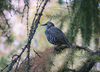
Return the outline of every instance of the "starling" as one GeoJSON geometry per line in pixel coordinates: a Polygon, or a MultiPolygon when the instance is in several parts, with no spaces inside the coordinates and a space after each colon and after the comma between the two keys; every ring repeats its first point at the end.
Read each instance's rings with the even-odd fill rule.
{"type": "Polygon", "coordinates": [[[71,49],[71,44],[70,44],[68,39],[65,35],[59,28],[55,27],[55,25],[51,22],[50,21],[46,23],[41,25],[41,26],[45,26],[46,27],[45,34],[47,39],[51,44],[58,45],[59,46],[63,44],[67,44],[69,48],[70,47],[71,49]]]}

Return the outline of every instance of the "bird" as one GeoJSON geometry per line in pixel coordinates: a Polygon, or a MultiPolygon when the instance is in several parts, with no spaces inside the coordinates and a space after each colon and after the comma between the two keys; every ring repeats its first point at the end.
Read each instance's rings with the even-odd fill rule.
{"type": "Polygon", "coordinates": [[[47,23],[43,24],[41,24],[41,26],[45,26],[46,27],[45,34],[47,39],[51,44],[59,46],[63,44],[67,44],[69,48],[70,47],[71,49],[71,44],[70,44],[68,39],[64,33],[51,22],[49,20],[47,23]]]}

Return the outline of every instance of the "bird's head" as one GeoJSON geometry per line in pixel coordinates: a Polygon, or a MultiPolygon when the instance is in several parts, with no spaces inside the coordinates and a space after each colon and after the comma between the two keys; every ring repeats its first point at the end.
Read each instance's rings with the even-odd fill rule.
{"type": "Polygon", "coordinates": [[[53,23],[49,21],[49,22],[46,23],[41,25],[41,26],[45,26],[46,28],[47,29],[54,26],[54,24],[53,23]]]}

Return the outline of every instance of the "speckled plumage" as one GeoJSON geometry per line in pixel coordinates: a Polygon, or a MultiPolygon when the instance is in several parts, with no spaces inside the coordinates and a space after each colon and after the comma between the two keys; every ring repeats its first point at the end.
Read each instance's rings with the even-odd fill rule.
{"type": "Polygon", "coordinates": [[[70,47],[71,46],[69,42],[67,37],[65,35],[59,28],[55,27],[53,23],[52,22],[48,22],[45,24],[42,25],[45,26],[46,26],[45,34],[47,39],[51,44],[58,45],[66,44],[70,47]]]}

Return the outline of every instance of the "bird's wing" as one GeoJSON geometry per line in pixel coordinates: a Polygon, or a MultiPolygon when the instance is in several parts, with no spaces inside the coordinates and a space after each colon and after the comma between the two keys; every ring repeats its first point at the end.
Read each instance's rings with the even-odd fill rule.
{"type": "Polygon", "coordinates": [[[56,27],[52,27],[49,29],[49,33],[50,33],[55,37],[56,37],[57,40],[64,44],[67,44],[69,42],[67,38],[63,32],[59,29],[56,27]]]}

